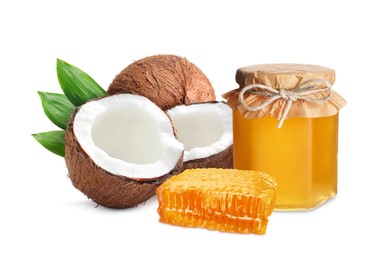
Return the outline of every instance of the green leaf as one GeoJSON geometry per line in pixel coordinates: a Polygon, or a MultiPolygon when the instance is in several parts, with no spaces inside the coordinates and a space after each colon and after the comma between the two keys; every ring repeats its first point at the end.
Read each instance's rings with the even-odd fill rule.
{"type": "Polygon", "coordinates": [[[89,100],[107,95],[107,92],[98,85],[91,77],[81,70],[76,67],[61,60],[57,58],[57,75],[59,83],[64,93],[67,97],[75,106],[79,106],[83,104],[89,100]]]}
{"type": "Polygon", "coordinates": [[[65,132],[64,130],[61,130],[57,131],[53,131],[40,133],[32,134],[33,137],[43,146],[50,151],[60,156],[64,157],[65,153],[65,146],[64,144],[65,132]]]}
{"type": "Polygon", "coordinates": [[[42,102],[42,106],[47,117],[56,125],[61,128],[65,130],[71,114],[75,108],[75,107],[64,94],[51,93],[43,92],[38,92],[42,102]]]}

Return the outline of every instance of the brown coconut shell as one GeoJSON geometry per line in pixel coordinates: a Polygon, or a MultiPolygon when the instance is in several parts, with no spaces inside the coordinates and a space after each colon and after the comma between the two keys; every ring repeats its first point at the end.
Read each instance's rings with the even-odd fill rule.
{"type": "Polygon", "coordinates": [[[136,180],[125,177],[112,174],[96,165],[94,161],[89,157],[80,145],[73,131],[73,121],[78,109],[76,109],[72,114],[66,130],[65,141],[65,159],[68,170],[68,174],[75,188],[79,189],[83,193],[89,198],[100,205],[111,208],[125,208],[134,207],[144,202],[155,195],[156,188],[167,179],[171,176],[179,173],[182,169],[182,157],[174,169],[165,175],[153,180],[143,181],[136,180]]]}
{"type": "Polygon", "coordinates": [[[187,169],[202,168],[213,168],[232,169],[233,167],[233,144],[223,151],[217,154],[215,154],[206,158],[197,159],[188,161],[183,163],[183,171],[187,169]]]}
{"type": "Polygon", "coordinates": [[[146,97],[159,106],[163,110],[165,110],[181,104],[189,104],[198,102],[213,101],[216,99],[214,90],[209,80],[200,69],[185,58],[173,55],[157,55],[144,58],[134,62],[119,73],[113,80],[108,89],[110,95],[118,93],[135,93],[146,97]]]}

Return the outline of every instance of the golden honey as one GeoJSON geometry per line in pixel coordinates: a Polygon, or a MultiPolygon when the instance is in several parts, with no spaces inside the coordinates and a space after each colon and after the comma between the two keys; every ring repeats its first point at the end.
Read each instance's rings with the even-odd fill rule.
{"type": "Polygon", "coordinates": [[[254,170],[268,173],[276,178],[278,185],[276,204],[276,209],[283,210],[308,210],[320,205],[337,194],[337,166],[339,110],[345,105],[345,100],[333,90],[332,86],[335,80],[335,71],[321,66],[300,64],[264,64],[244,67],[237,70],[236,80],[240,87],[223,95],[233,110],[233,134],[234,168],[245,170],[254,170]]]}
{"type": "Polygon", "coordinates": [[[234,111],[233,115],[234,151],[234,168],[258,170],[272,174],[277,179],[278,185],[276,208],[285,210],[294,209],[309,209],[321,204],[336,195],[337,189],[337,161],[338,139],[338,115],[316,118],[294,118],[285,120],[283,127],[277,128],[278,120],[271,117],[265,118],[245,119],[240,112],[234,111]]]}

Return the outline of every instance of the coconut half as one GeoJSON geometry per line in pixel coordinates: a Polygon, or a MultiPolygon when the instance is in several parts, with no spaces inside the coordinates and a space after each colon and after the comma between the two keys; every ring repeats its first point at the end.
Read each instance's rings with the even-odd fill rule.
{"type": "Polygon", "coordinates": [[[233,168],[233,153],[232,149],[233,145],[232,122],[232,109],[224,102],[219,102],[215,101],[213,102],[198,103],[187,105],[180,105],[168,110],[167,113],[171,119],[176,131],[178,138],[184,145],[184,169],[195,168],[233,168]]]}
{"type": "Polygon", "coordinates": [[[172,124],[166,113],[145,97],[131,94],[119,94],[91,101],[78,108],[72,115],[67,128],[65,139],[65,158],[71,180],[74,186],[98,204],[108,207],[117,208],[123,208],[132,207],[144,202],[155,194],[155,188],[171,175],[179,172],[182,168],[183,146],[176,138],[172,124]]]}

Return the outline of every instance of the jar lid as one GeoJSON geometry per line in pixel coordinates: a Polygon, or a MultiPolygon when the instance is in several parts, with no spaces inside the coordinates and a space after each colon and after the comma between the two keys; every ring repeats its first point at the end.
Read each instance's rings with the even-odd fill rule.
{"type": "Polygon", "coordinates": [[[335,71],[331,69],[316,65],[298,64],[263,64],[261,65],[255,65],[239,68],[236,74],[236,80],[240,87],[225,94],[223,96],[233,110],[239,110],[247,119],[271,116],[280,120],[279,128],[285,119],[290,118],[304,117],[309,118],[329,116],[336,114],[347,102],[331,88],[335,80],[335,71]]]}
{"type": "Polygon", "coordinates": [[[236,82],[242,87],[252,84],[262,84],[277,89],[292,89],[305,82],[312,79],[326,79],[332,86],[335,81],[335,71],[331,69],[317,65],[299,64],[261,64],[259,65],[255,65],[239,68],[236,73],[236,82]]]}

